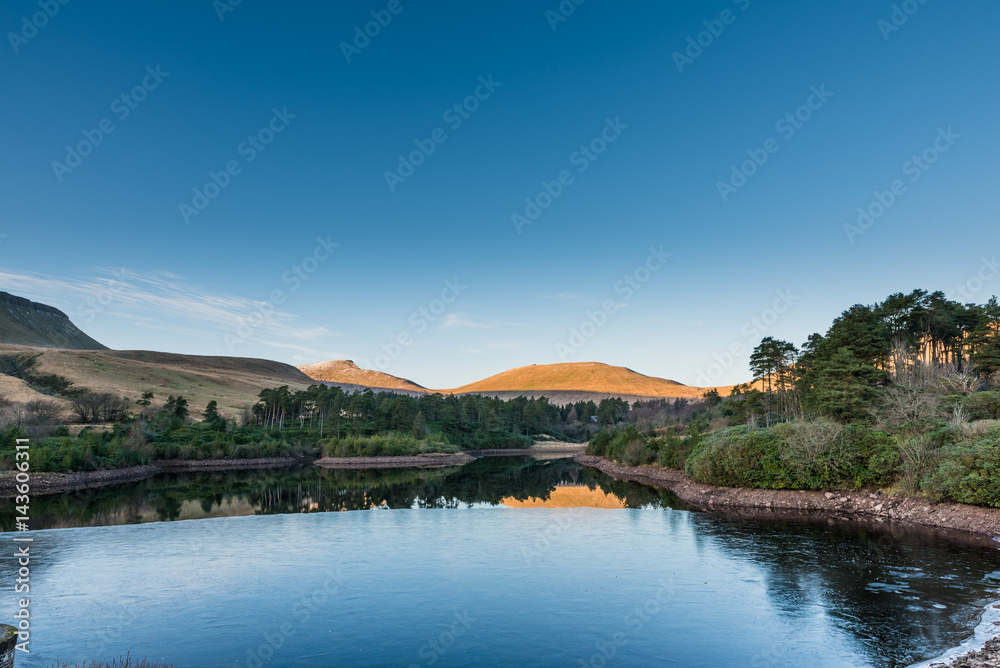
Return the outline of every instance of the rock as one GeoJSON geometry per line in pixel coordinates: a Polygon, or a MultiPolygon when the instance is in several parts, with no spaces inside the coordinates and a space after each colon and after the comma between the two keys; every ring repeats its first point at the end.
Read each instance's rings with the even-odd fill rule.
{"type": "Polygon", "coordinates": [[[829,499],[833,499],[834,495],[834,494],[830,492],[826,492],[825,494],[825,498],[829,500],[829,499]]]}
{"type": "Polygon", "coordinates": [[[849,501],[848,497],[841,497],[839,500],[840,503],[845,503],[849,501]]]}
{"type": "Polygon", "coordinates": [[[874,509],[876,512],[880,512],[883,508],[883,504],[880,503],[875,506],[874,509]]]}

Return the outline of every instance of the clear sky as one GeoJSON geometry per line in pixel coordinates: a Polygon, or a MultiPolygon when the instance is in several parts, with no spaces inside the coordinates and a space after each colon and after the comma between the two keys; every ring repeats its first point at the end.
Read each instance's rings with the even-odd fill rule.
{"type": "MultiPolygon", "coordinates": [[[[959,292],[998,251],[1000,5],[991,0],[905,2],[720,0],[691,2],[615,1],[346,1],[332,3],[205,0],[156,3],[10,0],[0,7],[0,60],[4,97],[0,112],[0,289],[58,306],[91,335],[113,348],[264,357],[297,364],[343,357],[433,387],[454,387],[517,365],[597,360],[692,384],[741,382],[749,378],[746,351],[768,334],[800,344],[848,306],[920,287],[968,302],[959,292]],[[878,214],[885,211],[857,225],[859,206],[878,214]]],[[[1000,276],[992,276],[968,294],[979,303],[1000,291],[1000,276]]]]}

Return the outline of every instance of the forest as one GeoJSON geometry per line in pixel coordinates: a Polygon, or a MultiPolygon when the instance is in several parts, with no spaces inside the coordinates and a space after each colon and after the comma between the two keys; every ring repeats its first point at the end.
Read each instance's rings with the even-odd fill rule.
{"type": "Polygon", "coordinates": [[[751,355],[752,382],[734,387],[727,398],[709,390],[697,405],[677,406],[660,401],[634,405],[623,422],[603,429],[590,442],[587,452],[632,465],[652,465],[682,470],[699,482],[730,486],[799,489],[826,489],[876,487],[937,499],[1000,507],[1000,308],[995,297],[982,305],[951,302],[942,293],[919,291],[895,294],[874,305],[854,305],[837,317],[825,334],[813,333],[801,347],[772,337],[764,338],[751,355]]]}
{"type": "Polygon", "coordinates": [[[74,436],[66,425],[56,425],[54,412],[33,412],[27,407],[0,403],[0,440],[4,461],[13,464],[14,440],[29,435],[33,438],[31,470],[65,472],[121,468],[161,460],[243,459],[277,457],[306,460],[321,456],[395,456],[463,450],[529,448],[538,436],[584,442],[598,430],[600,422],[611,424],[625,419],[630,406],[621,399],[582,402],[558,408],[543,397],[504,400],[477,395],[422,394],[419,398],[392,392],[347,392],[338,387],[315,385],[299,391],[285,386],[261,390],[258,403],[244,407],[239,416],[224,417],[215,400],[196,412],[183,396],[168,396],[161,405],[151,391],[134,400],[106,393],[75,391],[70,400],[79,422],[86,425],[74,436]]]}

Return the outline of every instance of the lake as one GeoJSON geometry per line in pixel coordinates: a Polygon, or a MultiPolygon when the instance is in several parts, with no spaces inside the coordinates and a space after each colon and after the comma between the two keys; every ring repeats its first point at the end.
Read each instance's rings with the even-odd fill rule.
{"type": "MultiPolygon", "coordinates": [[[[986,606],[1000,597],[1000,552],[992,541],[951,533],[873,523],[723,516],[691,511],[666,491],[614,480],[566,459],[544,461],[518,457],[481,459],[462,468],[390,471],[326,471],[313,467],[273,471],[163,475],[135,484],[33,499],[30,656],[18,655],[18,666],[47,666],[57,660],[126,654],[191,666],[903,666],[934,657],[970,637],[986,606]]],[[[7,533],[0,577],[0,615],[14,614],[12,533],[7,533]]],[[[3,501],[0,522],[10,532],[14,509],[3,501]]]]}

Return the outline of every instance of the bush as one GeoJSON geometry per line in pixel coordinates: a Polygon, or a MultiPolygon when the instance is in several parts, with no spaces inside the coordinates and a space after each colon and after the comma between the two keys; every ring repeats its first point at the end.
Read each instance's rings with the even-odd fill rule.
{"type": "Polygon", "coordinates": [[[682,440],[676,433],[671,431],[666,436],[656,439],[658,448],[657,462],[661,467],[678,470],[684,470],[687,459],[700,440],[692,435],[682,440]]]}
{"type": "Polygon", "coordinates": [[[456,447],[439,441],[432,441],[428,439],[418,440],[412,437],[395,434],[387,434],[368,437],[351,437],[340,439],[333,439],[327,443],[323,450],[324,455],[328,457],[367,457],[390,456],[410,456],[431,453],[439,453],[454,454],[461,451],[456,447]]]}
{"type": "Polygon", "coordinates": [[[964,400],[963,405],[968,415],[970,420],[991,420],[1000,419],[1000,392],[992,391],[978,392],[967,396],[964,400]]]}
{"type": "Polygon", "coordinates": [[[891,484],[898,466],[899,453],[895,437],[863,426],[841,427],[827,423],[792,423],[768,429],[731,428],[709,434],[687,459],[685,471],[697,481],[715,485],[783,489],[820,489],[843,486],[862,487],[871,485],[880,486],[891,484]]]}
{"type": "Polygon", "coordinates": [[[977,441],[946,446],[940,451],[940,461],[934,471],[923,479],[922,489],[927,493],[942,499],[963,503],[996,507],[1000,507],[1000,438],[992,436],[977,441]]]}

